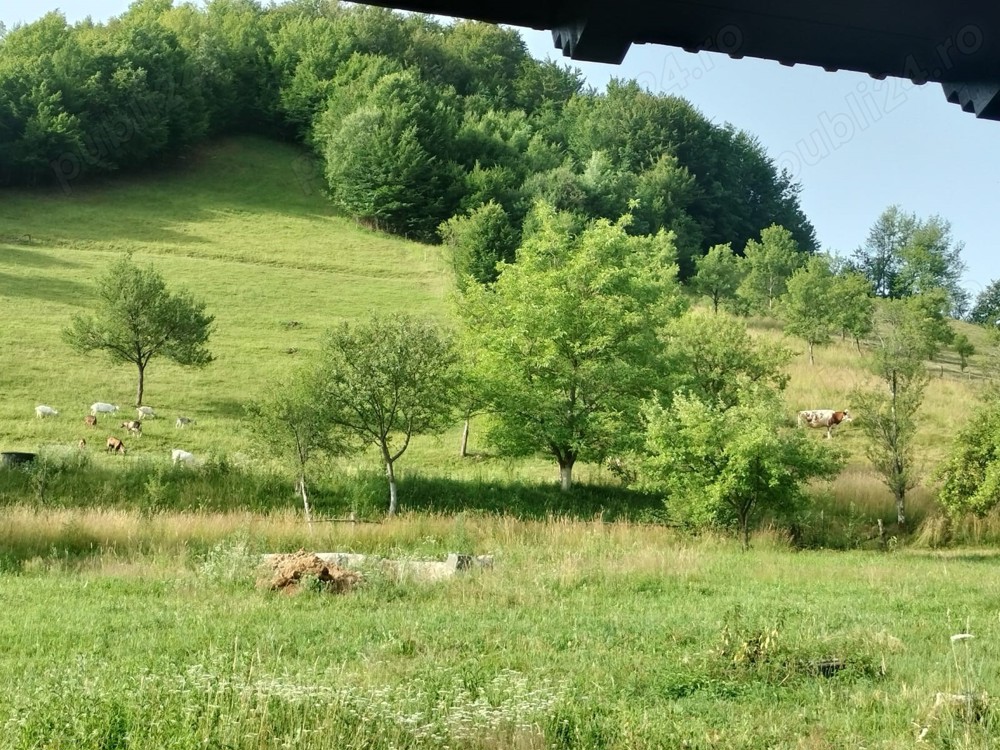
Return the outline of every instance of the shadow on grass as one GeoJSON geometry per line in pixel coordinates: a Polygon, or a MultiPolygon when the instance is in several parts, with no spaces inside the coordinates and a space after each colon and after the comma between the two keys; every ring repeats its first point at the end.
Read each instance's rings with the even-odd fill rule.
{"type": "MultiPolygon", "coordinates": [[[[399,511],[435,514],[453,514],[469,512],[511,516],[528,520],[544,520],[554,517],[588,521],[599,515],[605,520],[662,521],[665,517],[663,497],[617,486],[578,484],[566,493],[553,483],[444,478],[410,473],[398,479],[399,511]]],[[[385,475],[380,472],[359,474],[342,480],[332,479],[320,491],[316,500],[318,510],[325,511],[354,512],[363,518],[376,518],[385,514],[388,503],[388,487],[385,475]]]]}
{"type": "Polygon", "coordinates": [[[0,296],[27,298],[32,298],[50,302],[57,302],[81,307],[86,304],[93,290],[87,285],[62,279],[39,277],[25,277],[8,274],[0,273],[0,296]]]}
{"type": "Polygon", "coordinates": [[[82,265],[50,254],[18,247],[5,243],[0,245],[0,261],[14,266],[40,268],[75,268],[82,265]]]}
{"type": "Polygon", "coordinates": [[[247,416],[247,407],[245,401],[233,398],[220,398],[205,401],[203,407],[205,408],[198,410],[208,412],[213,416],[239,419],[247,416]]]}

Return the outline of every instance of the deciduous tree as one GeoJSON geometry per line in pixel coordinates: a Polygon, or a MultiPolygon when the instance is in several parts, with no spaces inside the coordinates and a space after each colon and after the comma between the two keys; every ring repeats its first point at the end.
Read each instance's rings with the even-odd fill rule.
{"type": "Polygon", "coordinates": [[[407,449],[414,435],[433,433],[447,425],[453,414],[458,391],[457,355],[451,338],[435,324],[405,315],[396,314],[387,316],[373,315],[367,321],[353,325],[345,323],[330,331],[323,346],[321,364],[321,387],[330,424],[364,443],[373,444],[378,448],[387,476],[390,491],[389,514],[394,515],[399,507],[394,465],[407,449]]]}
{"type": "Polygon", "coordinates": [[[786,289],[787,281],[803,261],[797,244],[788,230],[778,225],[773,225],[762,230],[760,234],[760,242],[751,239],[747,242],[741,263],[743,277],[738,289],[738,294],[755,310],[770,314],[777,299],[783,295],[786,289]]]}
{"type": "Polygon", "coordinates": [[[248,406],[247,426],[257,442],[268,450],[271,456],[294,464],[296,475],[295,489],[301,498],[307,523],[312,524],[312,515],[307,487],[308,469],[322,455],[335,456],[348,453],[351,447],[344,432],[337,429],[331,418],[328,401],[325,397],[322,386],[322,372],[311,365],[269,384],[264,394],[248,406]]]}
{"type": "Polygon", "coordinates": [[[786,291],[780,301],[779,313],[785,321],[785,331],[807,342],[809,363],[814,365],[814,346],[828,344],[837,326],[839,309],[835,302],[836,282],[827,256],[813,256],[788,279],[786,291]]]}
{"type": "Polygon", "coordinates": [[[668,513],[677,521],[697,527],[734,525],[739,529],[745,549],[749,544],[750,529],[763,513],[788,514],[798,509],[806,500],[804,485],[812,477],[833,475],[842,461],[839,455],[784,424],[784,410],[777,396],[756,389],[752,396],[729,410],[722,410],[695,397],[677,394],[670,408],[650,404],[646,411],[649,428],[646,446],[649,456],[646,467],[652,487],[665,491],[668,513]]]}
{"type": "Polygon", "coordinates": [[[469,279],[482,283],[490,283],[496,280],[498,274],[497,265],[501,261],[513,263],[518,239],[517,233],[512,226],[503,207],[491,200],[465,215],[453,217],[439,227],[438,231],[445,245],[450,248],[452,265],[459,288],[464,288],[469,279]]]}
{"type": "Polygon", "coordinates": [[[531,223],[537,228],[522,242],[516,264],[502,264],[499,279],[490,287],[469,286],[461,302],[461,313],[478,353],[477,365],[493,416],[489,437],[503,453],[517,455],[545,452],[557,459],[562,489],[571,488],[573,468],[577,460],[598,460],[641,444],[640,403],[666,381],[656,331],[681,308],[671,236],[662,232],[652,237],[631,237],[626,232],[627,219],[614,223],[602,219],[579,233],[570,233],[574,220],[541,203],[531,223]]]}
{"type": "Polygon", "coordinates": [[[997,327],[1000,322],[1000,279],[992,281],[978,294],[974,305],[969,315],[969,321],[988,327],[997,327]]]}
{"type": "Polygon", "coordinates": [[[70,327],[63,331],[64,340],[78,352],[87,353],[96,350],[104,351],[112,362],[136,365],[138,373],[135,406],[142,405],[146,370],[152,359],[162,356],[182,366],[202,367],[214,360],[206,346],[213,329],[214,317],[205,313],[205,304],[186,292],[171,292],[159,272],[151,265],[144,268],[136,264],[129,252],[112,263],[98,281],[97,304],[93,315],[74,315],[70,327]]]}
{"type": "Polygon", "coordinates": [[[855,411],[864,416],[858,423],[867,440],[866,452],[876,471],[891,491],[896,502],[897,522],[901,528],[906,524],[905,500],[907,492],[915,486],[918,478],[913,452],[917,421],[915,415],[922,403],[924,390],[928,379],[924,358],[925,346],[921,340],[919,312],[905,300],[890,300],[882,303],[876,311],[872,350],[868,362],[869,369],[883,382],[878,388],[856,390],[852,397],[855,411]]]}
{"type": "Polygon", "coordinates": [[[660,336],[673,390],[686,392],[719,409],[726,410],[736,406],[741,396],[763,388],[768,391],[779,391],[785,388],[789,376],[782,370],[791,360],[791,352],[781,345],[752,335],[742,321],[725,314],[712,314],[697,310],[691,310],[668,324],[660,336]]]}
{"type": "Polygon", "coordinates": [[[698,293],[712,300],[713,311],[717,313],[721,302],[734,298],[741,279],[741,271],[738,260],[729,243],[721,245],[715,245],[704,255],[695,260],[696,272],[691,281],[692,286],[698,293]]]}
{"type": "Polygon", "coordinates": [[[984,516],[1000,504],[1000,402],[993,393],[991,400],[977,410],[955,437],[950,454],[943,464],[935,471],[935,477],[943,481],[936,500],[951,516],[958,517],[968,513],[984,516]]]}

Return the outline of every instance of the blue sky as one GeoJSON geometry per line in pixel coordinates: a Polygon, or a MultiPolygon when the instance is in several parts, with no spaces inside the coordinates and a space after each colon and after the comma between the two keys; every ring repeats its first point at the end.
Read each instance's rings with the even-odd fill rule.
{"type": "MultiPolygon", "coordinates": [[[[620,66],[567,61],[582,70],[588,83],[601,89],[611,77],[634,78],[653,92],[682,95],[715,123],[728,122],[755,135],[779,166],[788,168],[802,184],[801,204],[816,228],[822,249],[848,256],[864,241],[870,227],[882,210],[893,203],[924,218],[936,213],[951,223],[955,240],[965,242],[966,286],[975,295],[1000,274],[997,232],[990,217],[1000,218],[1000,122],[981,121],[946,101],[939,84],[915,85],[896,79],[877,80],[850,72],[829,73],[809,66],[784,67],[775,62],[749,59],[734,60],[717,53],[693,54],[663,46],[635,45],[620,66]]],[[[38,17],[57,6],[72,23],[89,15],[99,22],[125,11],[130,0],[61,0],[55,7],[36,0],[5,0],[0,8],[0,20],[8,26],[38,17]]],[[[563,59],[553,47],[550,32],[522,30],[529,49],[535,57],[563,59]]]]}

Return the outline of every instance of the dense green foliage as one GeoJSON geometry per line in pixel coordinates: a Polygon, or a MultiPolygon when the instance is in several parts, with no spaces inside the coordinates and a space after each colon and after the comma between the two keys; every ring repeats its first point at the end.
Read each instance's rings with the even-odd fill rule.
{"type": "Polygon", "coordinates": [[[141,0],[112,22],[69,25],[58,11],[0,36],[0,185],[57,183],[68,193],[79,178],[135,168],[178,155],[213,134],[249,131],[305,141],[321,159],[329,193],[337,206],[364,224],[415,238],[433,239],[439,224],[493,202],[504,209],[516,233],[531,203],[540,197],[587,220],[634,214],[630,233],[653,234],[663,228],[675,231],[682,278],[694,272],[694,260],[712,245],[729,242],[737,248],[773,222],[788,228],[804,251],[816,250],[815,233],[798,205],[798,185],[778,169],[754,137],[733,127],[712,124],[683,98],[651,94],[633,82],[613,81],[603,93],[584,90],[579,73],[554,63],[533,61],[516,31],[479,23],[442,24],[427,17],[325,2],[292,2],[264,7],[256,0],[212,0],[203,7],[160,0],[141,0]]]}
{"type": "Polygon", "coordinates": [[[1000,401],[994,399],[972,414],[955,439],[950,456],[937,470],[937,477],[943,481],[938,497],[940,504],[955,518],[971,512],[983,517],[1000,503],[1000,401]]]}
{"type": "Polygon", "coordinates": [[[871,228],[865,244],[856,250],[851,261],[852,266],[869,280],[876,296],[895,299],[920,295],[937,290],[943,290],[945,294],[944,311],[960,319],[968,311],[969,295],[961,285],[961,277],[966,267],[960,256],[965,244],[952,239],[950,223],[936,215],[924,220],[893,205],[883,211],[871,228]]]}
{"type": "Polygon", "coordinates": [[[713,311],[718,312],[720,305],[734,299],[741,280],[741,271],[738,259],[729,243],[710,247],[708,252],[696,260],[696,272],[691,281],[691,286],[699,294],[707,297],[712,301],[713,311]]]}
{"type": "Polygon", "coordinates": [[[746,244],[743,257],[740,262],[742,277],[736,292],[750,310],[769,315],[773,314],[776,302],[785,293],[789,279],[802,262],[799,247],[792,234],[787,228],[775,224],[761,230],[759,241],[751,239],[746,244]]]}
{"type": "Polygon", "coordinates": [[[749,545],[750,525],[766,512],[778,517],[789,517],[806,502],[805,483],[812,478],[834,474],[839,470],[841,457],[797,430],[786,427],[780,401],[775,391],[756,388],[728,409],[684,394],[675,395],[669,410],[655,404],[648,409],[649,433],[647,439],[649,483],[666,491],[668,513],[679,522],[697,528],[715,525],[739,527],[745,548],[749,545]]]}
{"type": "Polygon", "coordinates": [[[682,309],[671,235],[662,231],[650,238],[627,235],[628,215],[615,225],[604,219],[574,235],[571,217],[539,203],[531,222],[536,226],[519,249],[515,264],[502,264],[498,280],[490,288],[473,285],[466,290],[460,308],[476,355],[477,380],[494,416],[490,435],[503,452],[518,456],[542,451],[557,459],[564,489],[569,489],[576,460],[600,460],[641,444],[640,403],[666,384],[666,372],[657,339],[659,328],[682,309]]]}
{"type": "Polygon", "coordinates": [[[694,309],[668,323],[659,335],[670,375],[671,391],[683,391],[724,410],[736,406],[743,395],[762,389],[766,391],[782,391],[789,382],[785,369],[791,359],[791,352],[781,344],[752,336],[743,321],[728,315],[708,313],[694,309]]]}
{"type": "Polygon", "coordinates": [[[989,327],[996,327],[1000,321],[1000,278],[991,282],[977,295],[975,302],[969,314],[969,321],[989,327]]]}

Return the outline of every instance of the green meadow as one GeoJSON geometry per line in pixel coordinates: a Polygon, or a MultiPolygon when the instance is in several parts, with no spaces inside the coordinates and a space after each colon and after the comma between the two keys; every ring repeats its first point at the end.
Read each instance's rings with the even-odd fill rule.
{"type": "MultiPolygon", "coordinates": [[[[928,479],[910,495],[914,532],[877,536],[877,519],[893,520],[892,498],[868,467],[859,431],[843,424],[832,441],[851,455],[843,474],[816,483],[798,533],[813,549],[795,549],[785,531],[767,527],[756,532],[749,553],[727,536],[686,536],[662,524],[662,502],[623,488],[600,466],[580,466],[575,491],[564,497],[553,462],[496,458],[478,438],[482,417],[473,420],[470,458],[457,457],[461,424],[441,436],[417,439],[399,463],[401,517],[384,521],[385,484],[374,455],[324,466],[313,498],[321,521],[311,529],[303,523],[289,473],[253,448],[243,425],[245,404],[272,378],[314,353],[327,327],[378,310],[404,310],[452,321],[452,278],[442,249],[370,232],[332,211],[313,163],[297,149],[253,138],[233,138],[202,149],[164,170],[49,191],[5,191],[0,198],[0,450],[39,451],[43,459],[33,471],[0,471],[0,670],[0,748],[372,748],[747,748],[818,749],[992,748],[1000,734],[1000,593],[995,518],[944,529],[934,513],[933,486],[928,479]],[[109,261],[127,250],[206,302],[216,319],[210,347],[217,361],[199,371],[154,360],[147,373],[145,402],[157,410],[138,440],[123,436],[118,423],[133,418],[134,371],[71,352],[59,332],[93,300],[94,280],[109,261]],[[293,596],[254,587],[260,553],[301,549],[359,552],[404,559],[443,559],[450,551],[494,555],[495,567],[431,584],[368,568],[358,590],[334,597],[316,587],[293,596]],[[82,421],[93,401],[117,402],[122,411],[89,429],[82,421]],[[170,449],[188,449],[204,460],[197,472],[170,466],[170,449]],[[112,433],[126,438],[128,456],[107,456],[103,441],[112,433]],[[36,403],[59,409],[57,418],[35,419],[36,403]],[[185,431],[173,426],[179,414],[197,420],[185,431]],[[965,545],[938,550],[947,532],[965,545]],[[364,522],[341,522],[352,511],[364,522]]],[[[918,439],[921,466],[932,470],[986,386],[994,349],[981,331],[959,324],[981,351],[965,372],[947,351],[933,364],[918,439]]],[[[797,353],[785,397],[790,422],[799,408],[849,408],[850,390],[869,381],[851,341],[820,348],[811,367],[798,341],[786,341],[797,353]]],[[[752,335],[782,338],[775,321],[754,320],[752,335]]]]}

